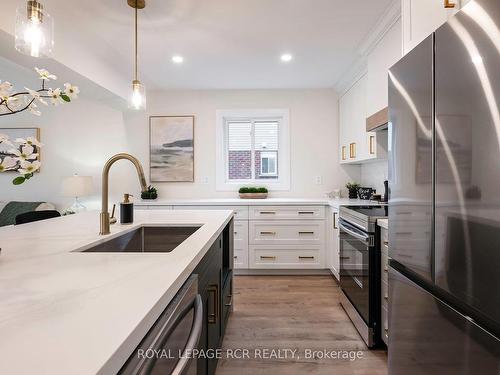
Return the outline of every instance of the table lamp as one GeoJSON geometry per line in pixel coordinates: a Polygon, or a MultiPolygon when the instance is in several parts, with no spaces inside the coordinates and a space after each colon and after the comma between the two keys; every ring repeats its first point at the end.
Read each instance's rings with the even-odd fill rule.
{"type": "Polygon", "coordinates": [[[72,175],[74,176],[64,178],[62,184],[62,194],[67,197],[72,197],[75,199],[73,204],[65,210],[65,212],[72,213],[77,213],[86,210],[86,207],[81,203],[78,198],[92,194],[93,190],[93,181],[92,176],[80,176],[77,174],[72,175]]]}

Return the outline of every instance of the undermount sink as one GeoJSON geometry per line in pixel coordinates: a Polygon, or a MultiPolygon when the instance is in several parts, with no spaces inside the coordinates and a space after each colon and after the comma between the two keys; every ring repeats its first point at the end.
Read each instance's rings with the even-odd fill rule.
{"type": "Polygon", "coordinates": [[[158,227],[142,227],[105,242],[82,251],[83,252],[107,252],[111,253],[124,252],[130,252],[134,253],[141,252],[171,252],[202,226],[178,226],[158,227]]]}

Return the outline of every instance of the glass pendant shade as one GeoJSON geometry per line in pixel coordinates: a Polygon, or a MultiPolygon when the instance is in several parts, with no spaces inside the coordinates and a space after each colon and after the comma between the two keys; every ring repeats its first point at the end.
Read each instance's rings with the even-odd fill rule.
{"type": "Polygon", "coordinates": [[[146,110],[146,89],[144,85],[138,80],[134,80],[132,84],[132,88],[129,99],[129,108],[136,110],[146,110]]]}
{"type": "Polygon", "coordinates": [[[23,5],[18,7],[16,13],[15,38],[15,46],[16,50],[24,54],[34,57],[52,57],[54,43],[53,39],[54,31],[54,25],[52,17],[45,11],[42,4],[34,0],[28,1],[23,5]]]}

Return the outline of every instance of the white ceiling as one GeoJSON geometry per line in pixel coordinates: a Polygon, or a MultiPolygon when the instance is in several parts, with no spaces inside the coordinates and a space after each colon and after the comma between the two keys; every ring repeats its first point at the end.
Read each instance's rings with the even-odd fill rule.
{"type": "MultiPolygon", "coordinates": [[[[332,87],[357,58],[357,49],[390,4],[392,0],[146,0],[147,8],[139,12],[139,47],[140,79],[151,89],[241,89],[264,88],[309,88],[332,87]],[[294,60],[286,65],[280,61],[280,55],[285,52],[293,53],[294,60]],[[173,64],[170,58],[175,54],[183,55],[185,62],[181,65],[173,64]]],[[[132,80],[133,44],[133,10],[126,5],[126,0],[43,0],[47,9],[53,14],[56,26],[56,49],[58,40],[72,38],[77,42],[75,48],[92,48],[91,55],[102,60],[124,79],[132,80]]]]}

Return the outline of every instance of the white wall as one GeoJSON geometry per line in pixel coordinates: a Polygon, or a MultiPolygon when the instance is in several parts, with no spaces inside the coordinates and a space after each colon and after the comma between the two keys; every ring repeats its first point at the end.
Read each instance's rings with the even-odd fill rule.
{"type": "Polygon", "coordinates": [[[338,159],[338,117],[337,96],[333,89],[319,89],[315,90],[251,90],[177,91],[148,93],[148,113],[136,115],[128,113],[125,119],[127,130],[134,141],[131,151],[143,160],[148,160],[149,130],[148,115],[195,115],[195,183],[157,183],[162,198],[235,197],[235,192],[217,192],[215,186],[216,128],[216,110],[229,109],[251,109],[286,108],[290,110],[291,156],[291,190],[282,192],[271,192],[272,197],[320,197],[335,188],[342,187],[349,178],[359,178],[359,167],[340,167],[338,159]],[[315,176],[322,176],[323,184],[319,185],[315,184],[315,176]],[[202,183],[207,178],[209,183],[202,183]]]}
{"type": "MultiPolygon", "coordinates": [[[[347,180],[360,180],[360,166],[340,167],[338,159],[338,120],[337,97],[333,90],[316,90],[262,90],[240,91],[180,91],[148,93],[148,113],[123,113],[104,104],[84,98],[56,108],[44,107],[42,117],[35,117],[28,113],[0,118],[0,127],[27,127],[36,126],[41,128],[41,140],[45,145],[42,151],[42,171],[31,180],[20,186],[13,186],[10,182],[15,175],[7,173],[0,174],[0,200],[44,200],[54,202],[61,208],[70,203],[71,199],[60,197],[61,178],[77,172],[81,175],[93,175],[96,189],[94,196],[86,199],[88,207],[95,208],[99,207],[100,185],[100,176],[103,164],[114,153],[125,151],[137,156],[142,162],[147,175],[149,177],[149,115],[169,115],[192,114],[196,115],[195,134],[195,183],[158,183],[160,198],[200,198],[233,197],[233,192],[215,192],[215,110],[220,109],[249,108],[290,108],[291,148],[291,191],[271,193],[275,197],[319,197],[335,188],[344,186],[347,180]],[[315,176],[323,176],[323,185],[315,185],[315,176]],[[208,177],[208,184],[202,183],[204,177],[208,177]]],[[[111,196],[116,202],[126,191],[138,196],[139,188],[134,168],[125,161],[120,161],[111,171],[111,196]]]]}

